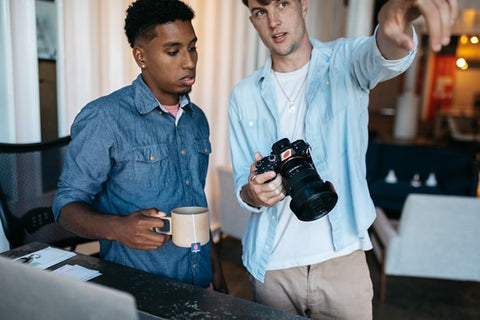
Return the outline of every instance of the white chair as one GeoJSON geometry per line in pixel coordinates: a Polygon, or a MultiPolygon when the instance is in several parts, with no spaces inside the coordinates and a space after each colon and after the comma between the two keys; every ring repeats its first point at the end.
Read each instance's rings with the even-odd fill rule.
{"type": "Polygon", "coordinates": [[[10,242],[9,238],[10,234],[9,225],[9,218],[6,211],[7,209],[6,205],[6,201],[2,195],[2,192],[0,187],[0,253],[10,250],[10,242]]]}
{"type": "Polygon", "coordinates": [[[461,196],[410,194],[407,198],[398,221],[391,221],[380,208],[377,208],[377,218],[372,227],[372,240],[375,252],[381,263],[380,292],[380,300],[384,302],[386,289],[386,275],[420,277],[468,281],[480,281],[480,217],[480,198],[461,196]]]}
{"type": "Polygon", "coordinates": [[[250,213],[239,205],[235,194],[232,168],[221,166],[217,167],[217,171],[219,179],[220,195],[218,202],[218,209],[222,232],[223,232],[237,239],[241,239],[249,219],[250,213]]]}
{"type": "Polygon", "coordinates": [[[7,251],[10,249],[10,245],[5,233],[3,226],[2,220],[0,218],[0,253],[7,251]]]}

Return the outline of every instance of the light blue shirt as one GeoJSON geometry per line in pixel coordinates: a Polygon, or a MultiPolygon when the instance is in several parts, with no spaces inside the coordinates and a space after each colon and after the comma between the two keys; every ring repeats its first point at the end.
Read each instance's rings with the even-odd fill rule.
{"type": "MultiPolygon", "coordinates": [[[[385,60],[377,48],[375,36],[352,39],[341,39],[328,43],[322,43],[311,39],[313,49],[307,78],[306,97],[307,110],[305,119],[306,139],[312,149],[312,157],[317,171],[324,180],[332,182],[338,195],[338,201],[335,207],[328,215],[332,230],[332,240],[335,251],[339,251],[368,236],[367,230],[375,218],[375,210],[367,187],[365,158],[368,141],[368,108],[369,91],[381,81],[390,79],[405,71],[414,60],[415,50],[401,60],[385,60]]],[[[240,197],[241,188],[246,184],[256,150],[265,156],[270,154],[272,144],[282,138],[279,134],[278,122],[279,118],[271,69],[271,60],[269,57],[264,66],[235,86],[231,94],[229,109],[229,129],[232,161],[236,194],[240,204],[252,213],[242,240],[243,246],[243,263],[251,274],[258,280],[263,282],[269,258],[272,252],[278,220],[276,207],[257,209],[246,204],[240,197]]]]}
{"type": "MultiPolygon", "coordinates": [[[[181,96],[180,106],[183,110],[178,121],[163,108],[139,75],[132,84],[86,105],[77,116],[71,128],[72,140],[69,144],[53,207],[55,217],[58,221],[61,208],[70,202],[79,201],[91,204],[98,212],[124,216],[140,209],[156,208],[170,215],[171,209],[182,206],[208,206],[204,190],[211,147],[209,139],[209,126],[203,111],[189,100],[188,96],[181,96]]],[[[137,250],[129,248],[120,242],[100,239],[100,255],[103,259],[203,287],[210,285],[212,277],[209,242],[202,246],[200,252],[193,252],[188,248],[179,248],[169,241],[156,250],[137,250]]]]}

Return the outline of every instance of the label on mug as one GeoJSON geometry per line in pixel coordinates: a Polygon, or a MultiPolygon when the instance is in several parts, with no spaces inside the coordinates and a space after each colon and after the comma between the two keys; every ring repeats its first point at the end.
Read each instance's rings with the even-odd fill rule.
{"type": "Polygon", "coordinates": [[[200,242],[195,242],[197,243],[192,243],[191,246],[191,251],[192,253],[196,253],[201,251],[201,246],[200,242]]]}

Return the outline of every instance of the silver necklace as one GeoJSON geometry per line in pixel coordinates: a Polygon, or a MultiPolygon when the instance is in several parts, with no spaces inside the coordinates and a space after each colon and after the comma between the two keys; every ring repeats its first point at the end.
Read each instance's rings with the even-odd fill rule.
{"type": "Polygon", "coordinates": [[[306,82],[307,76],[305,76],[305,77],[294,98],[292,99],[287,95],[280,82],[277,76],[275,71],[272,70],[275,78],[280,89],[283,94],[287,100],[289,104],[288,109],[288,111],[292,113],[296,111],[296,106],[295,101],[296,101],[306,82]]]}

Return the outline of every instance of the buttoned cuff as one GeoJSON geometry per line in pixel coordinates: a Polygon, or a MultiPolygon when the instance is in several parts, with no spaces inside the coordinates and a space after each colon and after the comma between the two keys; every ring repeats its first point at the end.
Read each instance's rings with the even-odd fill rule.
{"type": "Polygon", "coordinates": [[[236,190],[236,196],[238,201],[240,205],[241,206],[250,212],[255,213],[261,213],[265,211],[267,209],[264,207],[259,207],[261,208],[254,207],[250,205],[244,201],[243,200],[240,195],[241,191],[244,186],[245,185],[243,185],[236,190]]]}

